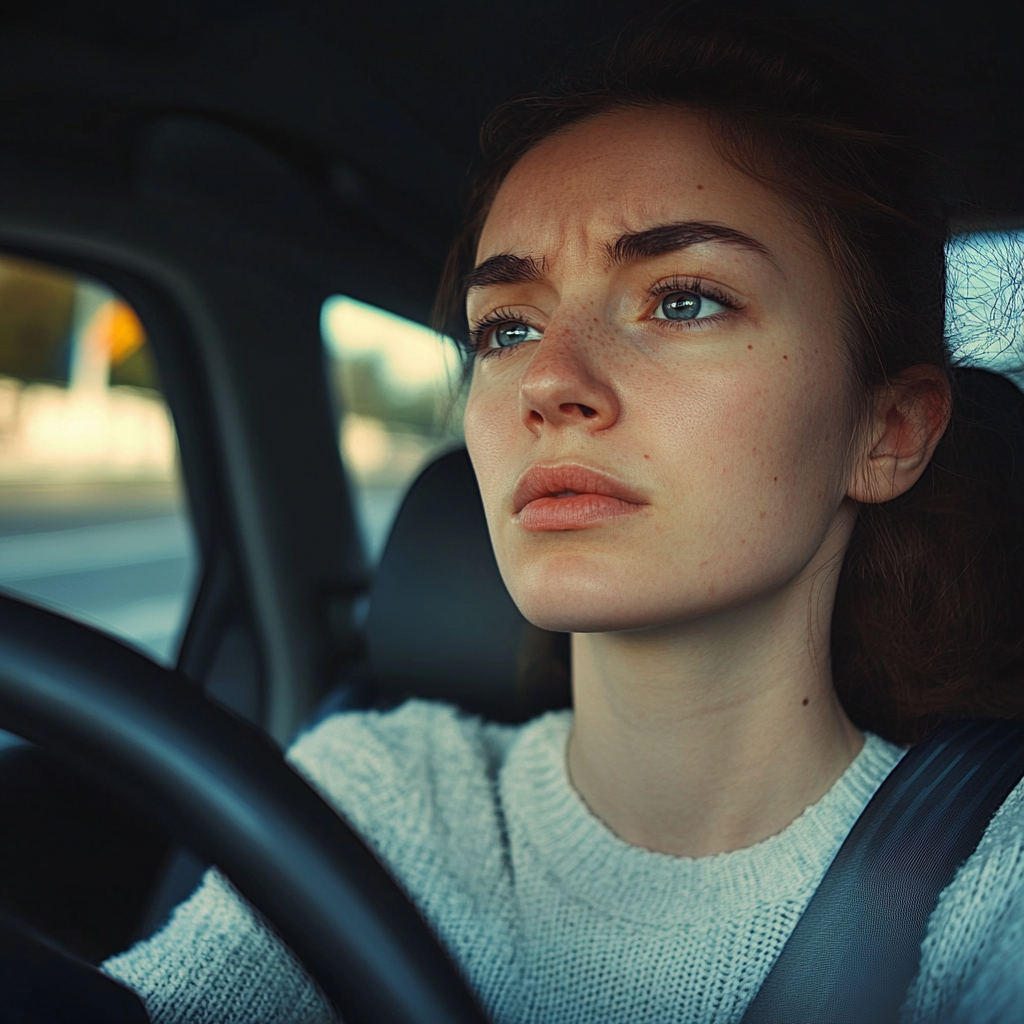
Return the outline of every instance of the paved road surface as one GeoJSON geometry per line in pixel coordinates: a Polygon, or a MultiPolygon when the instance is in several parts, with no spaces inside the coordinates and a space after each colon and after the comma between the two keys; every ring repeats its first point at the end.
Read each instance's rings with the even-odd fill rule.
{"type": "MultiPolygon", "coordinates": [[[[70,515],[67,524],[50,516],[45,529],[33,528],[31,519],[0,524],[0,589],[60,611],[124,639],[165,665],[174,661],[197,583],[198,553],[186,514],[166,508],[123,521],[111,512],[112,521],[76,523],[70,515]]],[[[371,559],[378,560],[400,497],[400,491],[374,488],[357,496],[358,512],[371,559]]]]}
{"type": "Polygon", "coordinates": [[[173,513],[122,522],[112,522],[0,536],[0,588],[69,615],[125,639],[164,664],[173,662],[195,586],[198,559],[190,526],[183,514],[173,513]]]}

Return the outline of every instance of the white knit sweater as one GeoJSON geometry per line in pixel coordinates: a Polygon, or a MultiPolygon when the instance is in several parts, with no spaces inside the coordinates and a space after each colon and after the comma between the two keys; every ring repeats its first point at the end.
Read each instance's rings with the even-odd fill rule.
{"type": "MultiPolygon", "coordinates": [[[[722,1024],[739,1021],[855,819],[902,753],[898,748],[870,735],[862,752],[831,790],[782,832],[747,849],[699,859],[673,857],[626,845],[589,812],[568,780],[564,754],[572,713],[552,713],[519,728],[485,724],[444,705],[416,701],[389,713],[353,713],[332,717],[296,744],[289,757],[374,846],[449,948],[495,1022],[547,1024],[722,1024]]],[[[335,1019],[298,965],[216,872],[209,873],[197,893],[176,911],[166,929],[105,964],[106,971],[142,993],[155,1024],[311,1024],[335,1019]]],[[[943,895],[929,925],[920,972],[903,1013],[904,1021],[1024,1022],[1024,786],[1018,787],[997,814],[978,849],[943,895]]]]}

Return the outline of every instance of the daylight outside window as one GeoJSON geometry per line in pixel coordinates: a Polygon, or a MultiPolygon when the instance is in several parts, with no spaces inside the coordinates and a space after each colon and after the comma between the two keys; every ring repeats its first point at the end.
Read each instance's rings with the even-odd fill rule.
{"type": "Polygon", "coordinates": [[[459,394],[461,367],[455,344],[427,328],[351,298],[336,295],[327,300],[322,310],[322,330],[329,362],[331,382],[340,411],[339,439],[367,551],[372,561],[378,560],[402,495],[415,476],[434,455],[462,442],[462,407],[459,394]]]}
{"type": "Polygon", "coordinates": [[[174,660],[196,586],[197,558],[180,475],[174,427],[160,391],[152,354],[142,325],[131,306],[96,280],[18,258],[0,256],[0,589],[78,619],[123,639],[164,664],[174,660]]]}

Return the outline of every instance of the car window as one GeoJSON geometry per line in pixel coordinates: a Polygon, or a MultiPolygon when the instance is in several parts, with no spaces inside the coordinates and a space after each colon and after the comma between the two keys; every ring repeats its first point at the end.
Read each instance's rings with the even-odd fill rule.
{"type": "Polygon", "coordinates": [[[0,254],[0,589],[61,612],[124,639],[163,664],[174,662],[197,578],[197,556],[180,472],[174,427],[161,391],[152,352],[139,318],[124,300],[99,281],[29,260],[0,254]]]}
{"type": "Polygon", "coordinates": [[[948,285],[947,328],[955,360],[961,364],[978,366],[1004,374],[1024,389],[1024,370],[1020,332],[1024,317],[1024,232],[979,232],[957,236],[947,249],[948,285]]]}
{"type": "Polygon", "coordinates": [[[323,305],[322,332],[328,357],[329,375],[339,413],[339,441],[367,551],[373,563],[378,560],[403,494],[418,471],[440,451],[462,442],[461,366],[454,343],[422,326],[345,296],[333,296],[323,305]]]}

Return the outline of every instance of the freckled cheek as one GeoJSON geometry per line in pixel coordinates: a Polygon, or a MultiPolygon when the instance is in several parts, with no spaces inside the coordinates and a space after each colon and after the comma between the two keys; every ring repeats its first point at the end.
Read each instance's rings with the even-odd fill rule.
{"type": "Polygon", "coordinates": [[[841,397],[826,389],[816,388],[812,380],[796,393],[786,387],[774,392],[769,389],[737,415],[736,449],[738,470],[743,474],[749,498],[757,505],[755,526],[769,535],[778,530],[780,524],[811,524],[831,517],[836,502],[841,500],[845,473],[845,445],[841,397]]]}
{"type": "Polygon", "coordinates": [[[781,381],[766,380],[762,374],[761,381],[728,379],[691,393],[685,400],[665,404],[660,418],[653,403],[647,407],[654,415],[651,431],[662,438],[663,464],[675,477],[667,482],[681,504],[720,529],[770,531],[788,516],[806,514],[807,500],[828,489],[831,479],[827,455],[836,442],[834,416],[824,403],[800,396],[781,381]]]}

